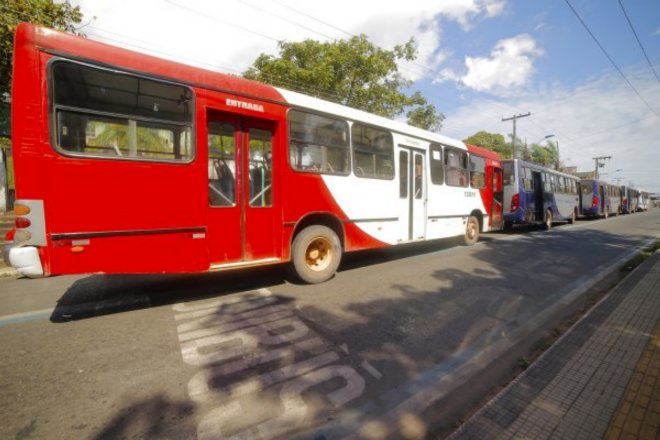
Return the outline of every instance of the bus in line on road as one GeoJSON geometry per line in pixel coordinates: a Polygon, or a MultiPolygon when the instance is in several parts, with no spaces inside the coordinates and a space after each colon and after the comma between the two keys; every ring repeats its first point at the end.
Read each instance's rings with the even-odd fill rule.
{"type": "Polygon", "coordinates": [[[607,183],[601,180],[588,179],[584,179],[580,181],[580,198],[581,214],[585,217],[601,217],[608,218],[609,215],[618,215],[622,210],[621,202],[622,198],[621,194],[621,190],[618,186],[607,183]]]}
{"type": "Polygon", "coordinates": [[[639,208],[640,200],[640,193],[639,191],[628,186],[620,186],[621,201],[621,205],[620,212],[627,214],[631,214],[636,212],[639,208]]]}
{"type": "Polygon", "coordinates": [[[504,230],[510,229],[513,225],[540,224],[549,230],[555,221],[574,223],[578,214],[578,179],[574,176],[546,168],[542,166],[517,159],[502,160],[504,180],[504,204],[506,211],[504,215],[504,230]]]}
{"type": "Polygon", "coordinates": [[[461,235],[468,245],[499,221],[498,197],[489,186],[498,181],[499,162],[494,156],[471,152],[461,141],[333,103],[245,79],[188,66],[25,23],[16,30],[12,92],[12,130],[16,185],[16,228],[8,262],[24,275],[35,277],[57,274],[98,273],[169,273],[213,271],[288,262],[300,279],[311,283],[325,281],[334,275],[344,252],[461,235]]]}
{"type": "Polygon", "coordinates": [[[643,190],[639,190],[639,196],[638,211],[648,211],[650,203],[650,196],[648,192],[643,190]]]}

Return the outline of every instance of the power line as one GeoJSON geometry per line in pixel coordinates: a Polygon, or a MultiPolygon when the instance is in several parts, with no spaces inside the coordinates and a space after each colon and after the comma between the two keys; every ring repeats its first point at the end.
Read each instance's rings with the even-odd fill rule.
{"type": "Polygon", "coordinates": [[[341,32],[350,37],[354,37],[357,36],[345,30],[335,26],[331,24],[299,10],[283,3],[277,0],[272,1],[277,4],[298,14],[310,19],[322,24],[338,31],[341,32]]]}
{"type": "Polygon", "coordinates": [[[261,12],[272,15],[286,22],[294,25],[308,31],[315,33],[324,37],[330,40],[334,40],[335,38],[303,25],[295,21],[282,16],[282,15],[276,13],[257,6],[249,3],[243,0],[236,0],[240,3],[261,12]]]}
{"type": "Polygon", "coordinates": [[[570,0],[565,0],[566,3],[592,38],[611,63],[623,78],[637,95],[640,99],[649,109],[652,112],[657,116],[660,116],[660,113],[653,109],[649,103],[644,99],[640,92],[636,89],[623,72],[619,67],[614,61],[587,25],[579,14],[574,8],[569,1],[570,0]]]}
{"type": "Polygon", "coordinates": [[[645,57],[658,82],[660,82],[660,78],[658,74],[650,60],[648,55],[645,50],[639,38],[629,17],[623,5],[621,0],[618,0],[619,3],[625,17],[639,45],[639,46],[645,57]]]}

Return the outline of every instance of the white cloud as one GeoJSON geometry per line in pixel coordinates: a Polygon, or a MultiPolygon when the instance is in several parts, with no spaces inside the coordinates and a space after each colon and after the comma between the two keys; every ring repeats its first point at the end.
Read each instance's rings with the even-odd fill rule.
{"type": "Polygon", "coordinates": [[[227,0],[220,2],[213,0],[71,0],[72,5],[80,5],[86,19],[96,15],[96,20],[84,29],[89,38],[102,40],[131,49],[211,69],[237,74],[247,69],[261,52],[276,54],[278,40],[298,41],[308,38],[324,41],[344,38],[364,33],[376,44],[387,49],[415,38],[419,55],[416,63],[402,63],[402,73],[414,81],[429,75],[447,58],[449,52],[441,47],[442,33],[438,18],[456,21],[465,29],[469,29],[475,20],[497,16],[503,11],[506,0],[446,0],[430,2],[426,0],[409,0],[405,2],[337,0],[330,2],[311,2],[307,0],[227,0]]]}
{"type": "Polygon", "coordinates": [[[462,76],[452,71],[444,71],[435,79],[436,83],[448,80],[457,80],[464,85],[477,91],[494,92],[500,91],[525,84],[534,72],[533,60],[543,54],[543,50],[538,48],[535,40],[529,34],[522,34],[515,37],[498,41],[491,52],[490,57],[465,57],[467,72],[462,76]]]}
{"type": "MultiPolygon", "coordinates": [[[[553,86],[543,90],[529,91],[515,99],[481,98],[472,101],[455,111],[448,114],[444,124],[444,134],[461,139],[483,130],[508,136],[512,131],[512,123],[500,120],[514,114],[530,112],[532,116],[518,120],[518,137],[531,143],[539,142],[545,135],[554,134],[559,143],[561,158],[582,170],[591,170],[594,165],[593,156],[611,155],[612,159],[602,171],[609,180],[620,177],[625,184],[632,180],[635,185],[660,193],[660,179],[655,169],[660,160],[660,150],[657,146],[657,140],[660,136],[660,117],[652,113],[616,72],[608,72],[572,88],[553,86]]],[[[626,70],[626,75],[655,110],[660,113],[660,89],[655,78],[649,76],[646,65],[626,70]]]]}

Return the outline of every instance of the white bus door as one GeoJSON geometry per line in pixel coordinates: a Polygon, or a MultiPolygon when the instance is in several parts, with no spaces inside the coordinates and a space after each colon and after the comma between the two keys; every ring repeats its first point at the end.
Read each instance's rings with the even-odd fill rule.
{"type": "Polygon", "coordinates": [[[426,175],[425,156],[423,151],[414,149],[409,147],[399,146],[399,216],[401,228],[399,236],[401,241],[408,241],[421,240],[425,239],[427,194],[426,187],[426,175]]]}

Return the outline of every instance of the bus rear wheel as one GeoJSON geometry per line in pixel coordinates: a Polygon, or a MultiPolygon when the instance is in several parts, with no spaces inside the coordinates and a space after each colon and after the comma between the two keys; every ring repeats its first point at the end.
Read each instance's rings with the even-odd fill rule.
{"type": "Polygon", "coordinates": [[[312,284],[321,283],[331,278],[335,273],[341,260],[342,252],[341,244],[337,235],[333,230],[325,226],[319,225],[313,225],[302,230],[295,238],[292,245],[292,264],[295,275],[303,281],[312,284]]]}
{"type": "Polygon", "coordinates": [[[546,230],[550,230],[552,227],[552,220],[553,218],[552,211],[548,209],[545,214],[544,223],[544,227],[546,230]]]}
{"type": "Polygon", "coordinates": [[[478,219],[474,216],[469,216],[466,225],[464,236],[464,245],[469,246],[476,244],[479,238],[480,227],[478,219]]]}

